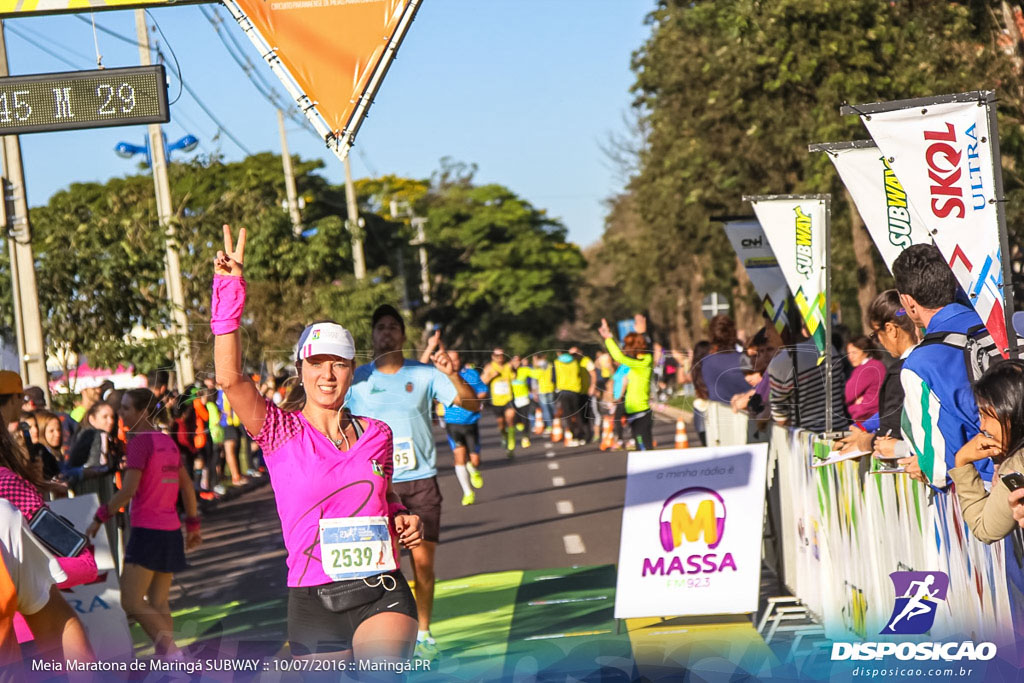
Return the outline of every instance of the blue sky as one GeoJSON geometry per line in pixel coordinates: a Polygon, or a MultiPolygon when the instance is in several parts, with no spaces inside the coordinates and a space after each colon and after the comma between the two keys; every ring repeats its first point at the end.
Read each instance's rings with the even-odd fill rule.
{"type": "MultiPolygon", "coordinates": [[[[629,68],[631,53],[643,43],[650,30],[642,22],[655,0],[425,0],[358,136],[352,162],[355,177],[389,173],[427,178],[443,156],[478,164],[478,182],[501,182],[565,223],[571,240],[585,246],[600,239],[605,211],[602,201],[621,187],[622,179],[600,149],[611,134],[624,134],[633,76],[629,68]]],[[[275,112],[230,56],[198,6],[150,10],[180,61],[183,78],[227,129],[251,151],[280,151],[275,112]]],[[[143,144],[144,126],[26,135],[21,138],[30,205],[41,205],[56,191],[76,181],[103,180],[136,172],[136,162],[117,158],[112,149],[119,140],[143,144]]],[[[73,15],[8,19],[7,44],[12,75],[96,68],[92,26],[73,15]],[[25,37],[48,47],[61,61],[26,41],[25,37]]],[[[201,139],[200,153],[218,151],[233,161],[246,154],[225,136],[186,92],[172,108],[166,136],[173,141],[188,131],[201,139]]],[[[343,168],[307,127],[288,123],[290,152],[327,161],[324,173],[333,182],[342,182],[343,168]]],[[[99,49],[107,68],[138,64],[138,48],[99,31],[99,49]]],[[[95,13],[97,24],[132,39],[135,35],[133,11],[95,13]]],[[[255,65],[276,86],[276,81],[225,9],[218,11],[255,65]]],[[[178,82],[172,77],[170,98],[178,93],[178,82]]]]}

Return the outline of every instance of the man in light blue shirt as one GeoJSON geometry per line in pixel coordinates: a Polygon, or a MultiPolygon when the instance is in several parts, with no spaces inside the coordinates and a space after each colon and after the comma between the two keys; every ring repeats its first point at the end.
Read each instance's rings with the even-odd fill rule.
{"type": "Polygon", "coordinates": [[[439,538],[441,495],[437,481],[436,452],[431,426],[431,410],[434,399],[445,406],[459,406],[468,410],[478,410],[479,401],[475,391],[459,376],[446,353],[441,350],[432,357],[433,366],[404,358],[405,333],[404,320],[393,306],[381,305],[372,316],[372,334],[374,361],[356,369],[346,405],[353,414],[374,418],[387,423],[393,432],[394,454],[393,488],[408,509],[419,516],[423,524],[423,543],[411,551],[415,580],[419,625],[416,651],[418,656],[432,660],[437,654],[436,644],[429,631],[434,589],[434,558],[439,538]]]}

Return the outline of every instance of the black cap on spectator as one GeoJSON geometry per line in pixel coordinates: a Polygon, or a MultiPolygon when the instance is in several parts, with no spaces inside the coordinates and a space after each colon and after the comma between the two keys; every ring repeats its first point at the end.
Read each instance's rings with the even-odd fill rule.
{"type": "Polygon", "coordinates": [[[23,396],[26,401],[30,400],[38,407],[45,407],[45,396],[43,390],[37,386],[30,386],[25,388],[23,396]]]}

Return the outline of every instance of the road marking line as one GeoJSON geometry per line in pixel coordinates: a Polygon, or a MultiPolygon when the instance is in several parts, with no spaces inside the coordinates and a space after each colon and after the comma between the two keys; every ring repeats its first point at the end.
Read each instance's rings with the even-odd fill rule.
{"type": "Polygon", "coordinates": [[[558,476],[552,478],[552,483],[554,487],[560,487],[565,486],[565,481],[564,477],[558,476]]]}
{"type": "Polygon", "coordinates": [[[552,639],[574,637],[600,635],[611,633],[611,630],[597,630],[593,631],[589,631],[566,633],[555,634],[535,636],[526,637],[524,640],[530,641],[535,640],[552,639]]]}
{"type": "Polygon", "coordinates": [[[528,601],[528,606],[541,606],[559,604],[565,604],[587,602],[594,601],[607,600],[609,596],[606,595],[602,596],[596,596],[580,598],[573,598],[549,600],[528,601]]]}
{"type": "Polygon", "coordinates": [[[556,509],[559,514],[565,515],[574,513],[574,507],[572,501],[566,501],[558,501],[556,504],[556,509]]]}
{"type": "Polygon", "coordinates": [[[545,449],[553,449],[554,445],[550,442],[546,442],[545,445],[545,449]]]}
{"type": "Polygon", "coordinates": [[[579,534],[571,534],[563,536],[563,541],[566,553],[569,554],[582,554],[586,552],[586,549],[582,539],[579,534]]]}
{"type": "Polygon", "coordinates": [[[549,470],[558,470],[560,467],[558,463],[556,462],[549,462],[547,466],[549,470]]]}
{"type": "Polygon", "coordinates": [[[556,454],[555,453],[554,451],[549,451],[545,453],[545,456],[548,458],[554,458],[556,454]]]}

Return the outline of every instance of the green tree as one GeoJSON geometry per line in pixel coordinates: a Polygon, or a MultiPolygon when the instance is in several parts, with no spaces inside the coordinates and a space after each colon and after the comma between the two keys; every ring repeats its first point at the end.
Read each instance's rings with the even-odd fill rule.
{"type": "MultiPolygon", "coordinates": [[[[806,152],[810,142],[867,138],[858,118],[839,116],[839,105],[998,87],[1013,81],[1013,63],[993,40],[1001,28],[992,9],[1000,3],[974,1],[938,3],[910,0],[837,0],[825,3],[814,0],[727,0],[705,1],[661,0],[649,18],[651,37],[634,55],[636,106],[641,113],[646,131],[636,173],[625,190],[642,220],[625,238],[632,246],[617,263],[619,270],[643,289],[656,321],[674,329],[679,340],[690,338],[700,330],[699,302],[704,293],[737,288],[735,258],[714,216],[751,213],[744,194],[832,192],[833,200],[833,288],[847,322],[858,327],[857,291],[871,271],[866,265],[875,254],[854,253],[850,214],[839,180],[826,156],[806,152]],[[636,274],[646,270],[657,272],[657,284],[636,274]]],[[[1012,85],[1010,101],[1001,105],[1004,161],[1008,171],[1019,168],[1022,153],[1018,86],[1012,85]]],[[[1023,186],[1014,171],[1007,183],[1012,198],[1023,186]]],[[[878,261],[880,286],[892,283],[878,261]]],[[[605,248],[614,249],[615,232],[605,248]]]]}

